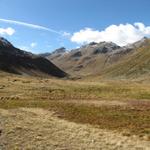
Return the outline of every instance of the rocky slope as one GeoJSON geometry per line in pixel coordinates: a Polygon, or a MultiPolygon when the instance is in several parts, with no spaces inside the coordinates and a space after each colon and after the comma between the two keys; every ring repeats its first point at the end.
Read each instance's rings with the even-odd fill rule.
{"type": "Polygon", "coordinates": [[[84,75],[91,74],[91,72],[95,73],[102,68],[103,68],[103,64],[105,61],[105,56],[109,53],[116,50],[120,47],[113,43],[105,43],[107,42],[96,43],[92,42],[91,44],[85,45],[78,49],[74,49],[69,52],[68,51],[58,52],[57,50],[50,54],[45,56],[47,59],[51,61],[58,66],[63,70],[64,70],[70,74],[75,75],[84,75]],[[99,69],[97,69],[98,66],[95,67],[98,63],[99,67],[99,69]]]}

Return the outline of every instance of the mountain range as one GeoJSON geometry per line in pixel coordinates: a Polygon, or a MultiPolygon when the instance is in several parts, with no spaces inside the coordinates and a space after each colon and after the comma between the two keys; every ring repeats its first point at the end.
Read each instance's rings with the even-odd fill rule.
{"type": "Polygon", "coordinates": [[[59,77],[65,77],[69,75],[73,77],[97,76],[107,77],[135,78],[143,76],[150,76],[150,39],[145,37],[141,40],[123,47],[121,47],[114,43],[110,42],[102,42],[98,43],[92,42],[88,44],[84,45],[79,48],[68,51],[63,47],[57,49],[50,53],[46,53],[37,55],[21,50],[15,47],[8,41],[4,38],[0,37],[0,69],[7,72],[12,73],[23,75],[43,76],[47,75],[59,77]]]}
{"type": "Polygon", "coordinates": [[[92,42],[77,49],[74,49],[70,51],[67,51],[64,47],[56,50],[55,51],[51,53],[47,53],[44,57],[51,61],[56,65],[69,74],[73,76],[81,76],[98,75],[114,77],[135,77],[143,75],[149,75],[150,71],[150,39],[149,39],[145,37],[142,39],[132,44],[122,47],[119,46],[114,43],[110,42],[102,42],[98,43],[92,42]]]}

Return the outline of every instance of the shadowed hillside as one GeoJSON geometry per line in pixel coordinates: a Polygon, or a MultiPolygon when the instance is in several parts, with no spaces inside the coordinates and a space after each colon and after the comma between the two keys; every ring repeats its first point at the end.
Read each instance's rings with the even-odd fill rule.
{"type": "Polygon", "coordinates": [[[31,53],[26,52],[16,48],[4,38],[0,38],[0,69],[7,72],[12,73],[20,74],[25,75],[38,75],[36,76],[50,75],[58,77],[65,77],[66,75],[66,73],[61,70],[52,63],[43,57],[38,56],[31,53]]]}

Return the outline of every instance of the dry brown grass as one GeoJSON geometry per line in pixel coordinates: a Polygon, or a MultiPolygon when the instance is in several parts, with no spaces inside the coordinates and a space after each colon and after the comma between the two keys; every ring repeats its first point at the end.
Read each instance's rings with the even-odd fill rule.
{"type": "Polygon", "coordinates": [[[34,150],[43,150],[41,149],[48,150],[79,150],[83,149],[90,150],[101,150],[99,149],[114,150],[118,149],[121,150],[138,150],[136,149],[149,150],[150,143],[137,138],[136,136],[126,137],[119,133],[92,127],[93,126],[87,125],[78,124],[57,118],[55,113],[43,109],[37,108],[20,108],[18,109],[10,109],[8,110],[0,109],[0,120],[3,120],[3,122],[0,122],[1,131],[0,142],[0,149],[7,150],[23,149],[34,150]]]}
{"type": "Polygon", "coordinates": [[[150,87],[149,83],[140,83],[133,81],[132,82],[126,81],[100,81],[102,82],[75,81],[52,79],[47,79],[26,77],[16,76],[1,76],[0,83],[0,108],[13,109],[22,107],[26,107],[43,108],[49,110],[55,111],[60,118],[66,119],[74,122],[81,123],[90,124],[100,128],[122,132],[127,135],[131,135],[135,134],[145,138],[145,135],[149,140],[150,134],[150,100],[150,87]]]}

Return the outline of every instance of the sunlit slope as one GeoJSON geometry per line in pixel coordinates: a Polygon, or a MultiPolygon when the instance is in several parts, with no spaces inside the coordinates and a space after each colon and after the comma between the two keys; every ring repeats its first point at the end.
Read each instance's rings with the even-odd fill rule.
{"type": "Polygon", "coordinates": [[[128,55],[119,60],[119,61],[103,71],[102,75],[104,76],[115,77],[119,77],[117,76],[123,77],[134,78],[142,76],[142,75],[147,76],[150,74],[150,40],[148,39],[147,39],[144,44],[139,48],[136,49],[135,52],[130,55],[128,55]]]}

